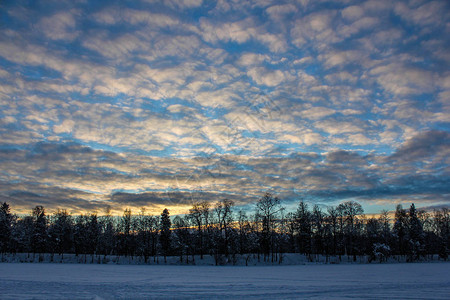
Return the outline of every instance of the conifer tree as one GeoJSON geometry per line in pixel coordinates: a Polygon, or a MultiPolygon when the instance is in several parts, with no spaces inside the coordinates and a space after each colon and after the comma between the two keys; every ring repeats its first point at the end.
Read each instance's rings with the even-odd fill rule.
{"type": "Polygon", "coordinates": [[[171,222],[168,209],[164,209],[161,215],[160,232],[160,241],[165,263],[167,262],[167,255],[169,254],[171,241],[171,222]]]}
{"type": "Polygon", "coordinates": [[[398,254],[403,255],[407,254],[406,253],[406,247],[407,233],[408,235],[407,228],[407,216],[406,212],[403,208],[402,205],[398,204],[396,208],[394,226],[394,232],[397,238],[397,248],[398,254]]]}
{"type": "Polygon", "coordinates": [[[8,251],[9,249],[10,241],[11,237],[12,217],[10,210],[9,204],[5,202],[1,205],[0,210],[0,251],[2,254],[8,251]]]}
{"type": "Polygon", "coordinates": [[[45,214],[45,210],[43,206],[37,206],[32,210],[33,222],[33,227],[32,244],[34,253],[41,253],[45,252],[47,243],[47,219],[45,214]]]}
{"type": "Polygon", "coordinates": [[[411,204],[408,216],[408,224],[409,246],[409,251],[410,261],[418,259],[421,254],[422,256],[424,251],[423,238],[423,226],[417,215],[417,211],[414,204],[411,204]]]}

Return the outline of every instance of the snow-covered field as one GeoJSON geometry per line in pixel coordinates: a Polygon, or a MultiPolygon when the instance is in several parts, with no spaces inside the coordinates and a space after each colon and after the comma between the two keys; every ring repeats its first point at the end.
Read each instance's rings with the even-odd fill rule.
{"type": "Polygon", "coordinates": [[[385,264],[321,265],[273,266],[218,266],[122,265],[22,263],[0,263],[0,299],[132,299],[177,298],[208,299],[239,298],[324,299],[330,298],[377,299],[450,299],[450,263],[385,264]]]}

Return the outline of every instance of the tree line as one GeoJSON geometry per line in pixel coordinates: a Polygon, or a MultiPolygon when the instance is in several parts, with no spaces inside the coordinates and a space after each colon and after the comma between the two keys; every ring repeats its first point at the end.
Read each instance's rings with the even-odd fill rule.
{"type": "Polygon", "coordinates": [[[114,217],[109,213],[102,217],[93,212],[72,217],[65,209],[60,209],[48,216],[43,206],[36,206],[29,215],[20,217],[11,213],[8,202],[2,203],[0,211],[0,253],[43,253],[60,254],[93,255],[140,256],[147,262],[158,257],[177,256],[181,262],[195,263],[195,259],[203,259],[204,255],[212,255],[217,265],[241,256],[257,255],[257,259],[281,264],[285,253],[302,253],[312,261],[318,256],[343,256],[356,260],[358,256],[368,256],[370,260],[385,261],[391,256],[412,261],[429,258],[437,254],[444,260],[448,258],[450,235],[450,213],[446,207],[431,213],[416,209],[413,203],[407,210],[398,204],[393,219],[386,210],[377,217],[367,218],[360,203],[349,201],[324,209],[317,205],[311,207],[301,200],[296,211],[286,212],[279,198],[268,192],[256,202],[256,211],[251,214],[242,210],[236,211],[233,201],[226,199],[219,201],[213,205],[204,201],[194,203],[188,214],[171,217],[167,208],[158,216],[148,215],[143,208],[138,214],[133,215],[130,209],[125,209],[122,217],[114,217]]]}

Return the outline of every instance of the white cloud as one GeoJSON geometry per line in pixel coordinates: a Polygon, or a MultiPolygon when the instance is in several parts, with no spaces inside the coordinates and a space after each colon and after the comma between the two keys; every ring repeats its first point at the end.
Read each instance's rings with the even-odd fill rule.
{"type": "Polygon", "coordinates": [[[323,143],[324,138],[319,134],[314,132],[308,132],[303,135],[303,140],[304,144],[309,145],[319,144],[319,145],[323,143]]]}
{"type": "Polygon", "coordinates": [[[313,13],[297,20],[295,22],[294,26],[291,31],[291,35],[294,45],[300,48],[304,46],[307,43],[312,41],[316,43],[312,45],[320,49],[326,48],[331,43],[337,42],[339,40],[336,35],[333,28],[332,23],[334,17],[336,13],[332,11],[328,11],[322,12],[313,13]]]}
{"type": "Polygon", "coordinates": [[[6,116],[2,118],[1,121],[2,123],[7,124],[16,123],[17,121],[17,119],[12,116],[6,116]]]}
{"type": "Polygon", "coordinates": [[[107,57],[112,58],[122,58],[129,57],[132,51],[138,50],[142,51],[148,48],[148,44],[143,40],[139,38],[133,34],[126,34],[113,39],[109,38],[107,32],[100,32],[102,33],[90,37],[83,41],[83,46],[87,48],[95,51],[107,57]]]}
{"type": "Polygon", "coordinates": [[[204,0],[168,0],[163,3],[168,6],[177,9],[186,9],[198,7],[202,5],[203,1],[204,0]]]}
{"type": "Polygon", "coordinates": [[[412,5],[417,7],[410,7],[405,3],[402,2],[396,3],[394,10],[400,17],[408,21],[418,25],[434,25],[439,24],[445,20],[444,15],[446,11],[444,2],[436,1],[431,1],[420,6],[412,5]]]}
{"type": "Polygon", "coordinates": [[[433,92],[435,88],[435,77],[432,72],[422,69],[407,67],[397,63],[393,63],[388,65],[375,67],[368,73],[375,77],[375,79],[387,92],[399,95],[420,94],[428,92],[433,92]]]}
{"type": "Polygon", "coordinates": [[[312,107],[307,109],[306,109],[296,113],[300,115],[304,118],[315,120],[323,118],[331,115],[337,112],[333,109],[328,108],[324,107],[312,107]]]}
{"type": "Polygon", "coordinates": [[[299,59],[294,60],[293,63],[295,65],[299,64],[300,65],[307,64],[312,62],[315,60],[312,57],[308,56],[307,57],[303,57],[299,59]]]}
{"type": "Polygon", "coordinates": [[[78,37],[80,33],[76,28],[76,21],[75,16],[79,13],[76,11],[72,11],[68,12],[60,12],[55,14],[51,16],[42,18],[36,26],[49,38],[53,40],[64,40],[71,41],[78,37]]]}
{"type": "Polygon", "coordinates": [[[323,60],[326,67],[330,68],[338,66],[343,66],[351,64],[354,64],[363,60],[366,55],[366,54],[359,50],[348,50],[346,51],[331,51],[319,56],[319,59],[323,60]]]}
{"type": "Polygon", "coordinates": [[[260,33],[256,35],[256,39],[268,47],[270,51],[276,53],[283,52],[287,49],[287,44],[285,38],[282,34],[261,33],[260,33]]]}
{"type": "Polygon", "coordinates": [[[253,53],[245,53],[243,54],[242,54],[238,61],[238,64],[245,66],[250,66],[259,65],[265,61],[269,61],[270,58],[266,55],[259,54],[253,53]]]}
{"type": "Polygon", "coordinates": [[[61,124],[53,126],[53,132],[57,134],[64,133],[71,133],[74,127],[75,123],[73,120],[67,119],[61,123],[61,124]]]}
{"type": "Polygon", "coordinates": [[[121,12],[123,19],[131,24],[142,24],[154,26],[158,27],[162,27],[178,25],[179,21],[175,18],[167,15],[149,12],[144,10],[127,9],[121,12]]]}
{"type": "Polygon", "coordinates": [[[218,41],[229,42],[235,42],[241,44],[246,42],[252,39],[260,42],[268,47],[271,52],[282,52],[286,50],[287,44],[284,36],[280,34],[269,33],[264,27],[260,26],[261,27],[256,26],[254,20],[251,18],[247,18],[240,21],[214,24],[203,17],[200,22],[201,35],[206,42],[213,43],[217,43],[218,41]]]}
{"type": "Polygon", "coordinates": [[[321,145],[324,143],[324,139],[320,134],[313,132],[310,130],[306,130],[296,134],[284,134],[280,136],[280,139],[289,141],[290,143],[294,143],[303,144],[308,146],[317,145],[321,145]]]}
{"type": "Polygon", "coordinates": [[[288,14],[294,13],[298,11],[296,7],[297,6],[295,6],[291,4],[284,4],[280,5],[274,5],[267,8],[266,11],[270,17],[276,21],[280,21],[288,14]]]}
{"type": "Polygon", "coordinates": [[[229,108],[234,106],[236,102],[234,99],[238,99],[240,98],[233,90],[228,88],[218,90],[214,91],[209,91],[199,92],[194,96],[194,100],[202,106],[204,107],[219,108],[229,108]]]}
{"type": "Polygon", "coordinates": [[[325,78],[332,84],[336,84],[344,82],[348,82],[354,84],[357,82],[358,78],[358,77],[346,71],[341,71],[343,72],[339,72],[326,75],[325,78]]]}
{"type": "Polygon", "coordinates": [[[376,143],[371,139],[364,135],[364,134],[359,133],[357,134],[351,134],[347,136],[347,139],[348,143],[355,145],[375,145],[376,143]]]}
{"type": "Polygon", "coordinates": [[[276,86],[286,80],[289,80],[290,77],[285,75],[282,71],[278,70],[274,70],[274,71],[261,67],[257,67],[255,68],[251,68],[247,73],[247,75],[251,77],[257,84],[261,85],[272,86],[276,86]]]}
{"type": "Polygon", "coordinates": [[[359,6],[354,5],[352,6],[347,7],[341,11],[342,16],[347,20],[352,22],[357,20],[361,18],[364,14],[364,9],[359,6]]]}
{"type": "Polygon", "coordinates": [[[346,25],[339,27],[337,31],[339,35],[340,35],[346,38],[359,33],[364,30],[372,30],[381,22],[378,18],[372,17],[365,17],[363,18],[358,20],[352,23],[353,24],[346,25]]]}
{"type": "Polygon", "coordinates": [[[256,29],[253,27],[251,19],[248,19],[236,22],[215,25],[204,18],[200,20],[200,26],[202,30],[202,36],[205,41],[214,43],[218,41],[233,41],[239,43],[243,43],[250,39],[252,36],[256,35],[256,29]]]}
{"type": "Polygon", "coordinates": [[[340,121],[327,120],[323,121],[319,121],[314,124],[315,127],[326,132],[327,133],[334,135],[346,133],[357,133],[361,132],[365,129],[364,128],[358,124],[346,121],[340,121]]]}
{"type": "Polygon", "coordinates": [[[358,115],[363,113],[362,111],[353,109],[345,109],[338,112],[342,113],[344,115],[358,115]]]}

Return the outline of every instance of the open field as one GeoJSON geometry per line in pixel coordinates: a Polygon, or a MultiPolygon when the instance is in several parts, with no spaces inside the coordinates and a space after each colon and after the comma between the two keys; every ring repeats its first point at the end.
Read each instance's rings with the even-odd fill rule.
{"type": "Polygon", "coordinates": [[[450,265],[446,263],[388,264],[322,265],[229,267],[201,266],[123,265],[8,263],[0,263],[0,299],[108,299],[189,298],[193,299],[236,298],[322,299],[327,298],[381,299],[447,299],[450,294],[450,265]]]}

